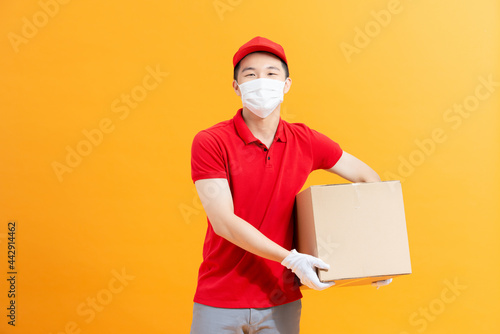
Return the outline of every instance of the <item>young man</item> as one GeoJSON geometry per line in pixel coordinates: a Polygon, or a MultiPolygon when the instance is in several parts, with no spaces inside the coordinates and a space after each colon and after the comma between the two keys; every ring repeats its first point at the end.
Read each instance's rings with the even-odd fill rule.
{"type": "Polygon", "coordinates": [[[299,328],[302,297],[296,277],[304,284],[316,290],[328,289],[333,283],[320,283],[314,268],[328,269],[328,265],[318,258],[292,251],[293,225],[293,209],[295,197],[313,170],[322,169],[335,173],[352,182],[380,182],[379,176],[366,164],[341,149],[339,145],[324,135],[301,124],[292,124],[280,119],[280,106],[292,83],[284,50],[280,45],[262,37],[256,37],[240,47],[233,58],[234,73],[233,90],[242,98],[243,106],[232,119],[217,124],[196,134],[192,147],[192,177],[208,219],[208,223],[193,310],[192,334],[205,333],[299,333],[299,328]]]}

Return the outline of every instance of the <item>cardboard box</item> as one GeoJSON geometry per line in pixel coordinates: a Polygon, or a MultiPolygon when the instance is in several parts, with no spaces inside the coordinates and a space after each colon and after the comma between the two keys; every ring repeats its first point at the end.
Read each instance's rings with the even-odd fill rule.
{"type": "Polygon", "coordinates": [[[319,270],[318,275],[321,281],[335,281],[336,286],[348,286],[368,284],[380,280],[411,273],[411,265],[401,185],[399,181],[381,181],[383,182],[341,184],[312,186],[299,193],[296,198],[297,221],[295,239],[297,251],[316,256],[330,265],[330,271],[319,270]]]}

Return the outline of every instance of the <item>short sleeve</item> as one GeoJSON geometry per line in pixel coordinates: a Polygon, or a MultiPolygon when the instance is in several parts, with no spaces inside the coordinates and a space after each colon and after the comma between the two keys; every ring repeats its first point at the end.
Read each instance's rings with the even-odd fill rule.
{"type": "Polygon", "coordinates": [[[206,131],[201,131],[194,137],[191,152],[191,174],[193,182],[201,179],[214,178],[227,178],[225,159],[222,150],[215,137],[206,131]]]}
{"type": "Polygon", "coordinates": [[[338,143],[337,143],[325,135],[312,129],[311,130],[311,143],[313,155],[313,170],[320,169],[330,169],[335,165],[342,155],[343,151],[338,143]]]}

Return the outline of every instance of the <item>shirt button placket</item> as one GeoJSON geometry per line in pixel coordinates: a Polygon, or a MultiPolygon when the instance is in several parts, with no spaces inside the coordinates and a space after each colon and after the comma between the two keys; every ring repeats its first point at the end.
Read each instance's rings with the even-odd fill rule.
{"type": "Polygon", "coordinates": [[[266,149],[263,150],[266,152],[267,152],[266,159],[266,166],[268,167],[272,167],[270,152],[270,150],[266,149]]]}

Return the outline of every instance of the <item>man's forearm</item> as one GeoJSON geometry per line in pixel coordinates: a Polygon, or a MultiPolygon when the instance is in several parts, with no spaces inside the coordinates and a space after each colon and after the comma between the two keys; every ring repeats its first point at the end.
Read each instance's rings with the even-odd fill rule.
{"type": "Polygon", "coordinates": [[[267,259],[280,262],[291,252],[284,248],[268,238],[253,226],[244,220],[233,214],[218,219],[220,220],[212,223],[215,233],[236,245],[252,253],[267,259]]]}
{"type": "Polygon", "coordinates": [[[344,151],[341,157],[338,161],[332,168],[327,170],[338,175],[352,182],[377,182],[381,180],[378,174],[370,167],[365,163],[357,158],[344,151]]]}
{"type": "Polygon", "coordinates": [[[354,182],[377,182],[381,181],[381,180],[378,174],[372,169],[367,166],[368,168],[363,170],[363,172],[356,177],[354,182]]]}

